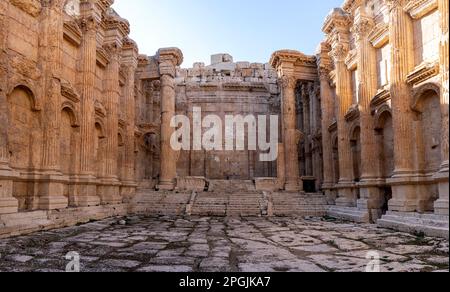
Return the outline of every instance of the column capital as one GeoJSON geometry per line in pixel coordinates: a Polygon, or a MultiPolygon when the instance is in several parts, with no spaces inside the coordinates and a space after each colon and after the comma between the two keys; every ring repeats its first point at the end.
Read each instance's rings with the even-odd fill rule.
{"type": "Polygon", "coordinates": [[[361,15],[359,15],[357,19],[356,19],[353,27],[352,30],[355,34],[357,42],[359,40],[367,39],[370,33],[374,27],[374,21],[372,17],[361,15]]]}
{"type": "Polygon", "coordinates": [[[349,51],[349,47],[348,43],[338,43],[334,45],[330,53],[330,55],[336,63],[337,62],[344,62],[347,56],[349,51]]]}
{"type": "Polygon", "coordinates": [[[394,9],[403,9],[403,8],[406,4],[409,1],[407,0],[386,0],[386,3],[389,9],[389,11],[392,11],[394,9]]]}
{"type": "Polygon", "coordinates": [[[88,17],[83,17],[78,20],[78,22],[79,26],[84,33],[89,32],[95,32],[98,30],[100,23],[97,18],[96,18],[93,16],[86,16],[88,17]]]}
{"type": "Polygon", "coordinates": [[[159,50],[157,54],[157,58],[159,66],[160,74],[161,76],[166,75],[168,75],[172,77],[175,77],[176,73],[176,67],[181,65],[183,61],[183,55],[180,49],[176,48],[164,48],[159,50]]]}
{"type": "Polygon", "coordinates": [[[284,90],[295,89],[298,79],[293,76],[289,76],[285,75],[279,78],[279,82],[282,87],[284,90]]]}
{"type": "Polygon", "coordinates": [[[139,51],[136,42],[131,39],[127,37],[123,40],[122,55],[122,64],[127,67],[132,67],[132,70],[136,70],[138,66],[138,61],[139,51]]]}

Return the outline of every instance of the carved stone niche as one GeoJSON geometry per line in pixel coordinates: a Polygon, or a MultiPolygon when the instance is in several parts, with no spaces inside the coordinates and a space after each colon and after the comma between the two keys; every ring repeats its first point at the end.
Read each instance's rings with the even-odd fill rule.
{"type": "Polygon", "coordinates": [[[35,17],[39,16],[40,13],[42,9],[41,1],[39,0],[9,0],[11,4],[17,7],[32,16],[35,17]]]}

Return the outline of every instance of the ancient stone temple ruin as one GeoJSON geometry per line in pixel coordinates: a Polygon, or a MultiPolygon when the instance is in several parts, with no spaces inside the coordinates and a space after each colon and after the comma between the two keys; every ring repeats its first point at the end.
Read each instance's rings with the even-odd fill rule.
{"type": "MultiPolygon", "coordinates": [[[[192,68],[181,67],[184,55],[178,48],[162,48],[152,56],[143,55],[130,37],[130,24],[112,9],[113,0],[0,0],[0,237],[72,225],[93,220],[130,214],[196,216],[329,216],[358,222],[373,223],[384,227],[448,238],[449,210],[449,143],[448,132],[449,66],[448,45],[449,41],[448,0],[347,0],[326,17],[323,25],[324,39],[314,55],[309,56],[294,50],[277,50],[266,64],[234,61],[229,54],[212,55],[211,64],[195,63],[192,68]],[[170,143],[176,129],[171,122],[176,115],[185,115],[191,124],[190,135],[196,137],[194,127],[199,123],[194,116],[200,108],[203,117],[214,115],[224,124],[227,115],[242,116],[276,116],[278,125],[276,146],[277,160],[261,161],[261,149],[230,151],[203,148],[175,151],[170,143]]],[[[242,136],[234,132],[234,142],[251,140],[247,132],[242,136]]],[[[245,129],[255,126],[253,121],[244,119],[245,129]]]]}

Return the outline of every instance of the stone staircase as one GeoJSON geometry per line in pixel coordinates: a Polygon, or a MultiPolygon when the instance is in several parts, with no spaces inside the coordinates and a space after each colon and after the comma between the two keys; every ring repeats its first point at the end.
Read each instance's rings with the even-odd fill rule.
{"type": "Polygon", "coordinates": [[[354,207],[331,206],[329,206],[328,209],[327,215],[331,217],[347,221],[350,221],[360,223],[370,223],[371,221],[370,215],[368,211],[369,210],[359,210],[358,208],[354,207]]]}
{"type": "Polygon", "coordinates": [[[263,199],[262,193],[255,192],[237,193],[230,194],[213,192],[214,193],[205,193],[199,193],[192,204],[192,211],[190,215],[199,216],[228,216],[232,217],[239,216],[243,217],[258,216],[262,216],[261,207],[263,199]]]}
{"type": "Polygon", "coordinates": [[[140,189],[131,203],[130,207],[131,213],[152,215],[157,216],[161,215],[178,216],[206,216],[229,217],[249,217],[272,216],[322,216],[326,215],[327,205],[325,197],[321,194],[288,193],[282,192],[271,193],[271,192],[256,191],[253,181],[214,180],[209,182],[208,191],[200,192],[160,192],[149,189],[140,189]]]}
{"type": "Polygon", "coordinates": [[[319,194],[291,193],[292,192],[277,192],[275,193],[269,194],[270,200],[269,215],[278,216],[293,216],[308,217],[306,216],[318,217],[325,216],[327,212],[327,204],[325,195],[319,194]]]}
{"type": "Polygon", "coordinates": [[[186,207],[189,203],[191,198],[191,193],[163,192],[156,191],[149,189],[140,189],[132,200],[130,205],[131,213],[136,214],[141,214],[159,216],[163,215],[172,216],[180,216],[184,215],[186,211],[186,207]]]}
{"type": "Polygon", "coordinates": [[[253,181],[249,180],[208,180],[208,192],[221,193],[219,194],[225,193],[229,194],[236,193],[240,193],[251,192],[256,191],[253,181]]]}
{"type": "Polygon", "coordinates": [[[440,237],[444,238],[449,239],[449,216],[444,216],[432,214],[406,213],[402,212],[389,212],[378,220],[377,224],[381,227],[398,230],[403,232],[412,233],[422,233],[427,236],[436,237],[440,237]]]}

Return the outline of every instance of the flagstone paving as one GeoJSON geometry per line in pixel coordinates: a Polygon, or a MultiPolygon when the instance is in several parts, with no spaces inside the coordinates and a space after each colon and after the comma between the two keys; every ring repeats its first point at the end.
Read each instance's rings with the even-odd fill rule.
{"type": "Polygon", "coordinates": [[[165,217],[154,218],[144,217],[132,217],[111,219],[63,229],[39,233],[26,236],[0,240],[0,271],[34,271],[38,272],[53,271],[65,271],[67,266],[71,264],[71,255],[80,255],[80,272],[125,272],[129,271],[144,272],[268,272],[276,271],[303,272],[364,272],[371,263],[371,255],[379,256],[380,270],[386,272],[410,272],[414,271],[439,272],[449,272],[449,244],[447,240],[406,234],[378,228],[372,225],[361,225],[318,218],[242,218],[238,219],[224,218],[196,218],[184,219],[165,217]]]}

